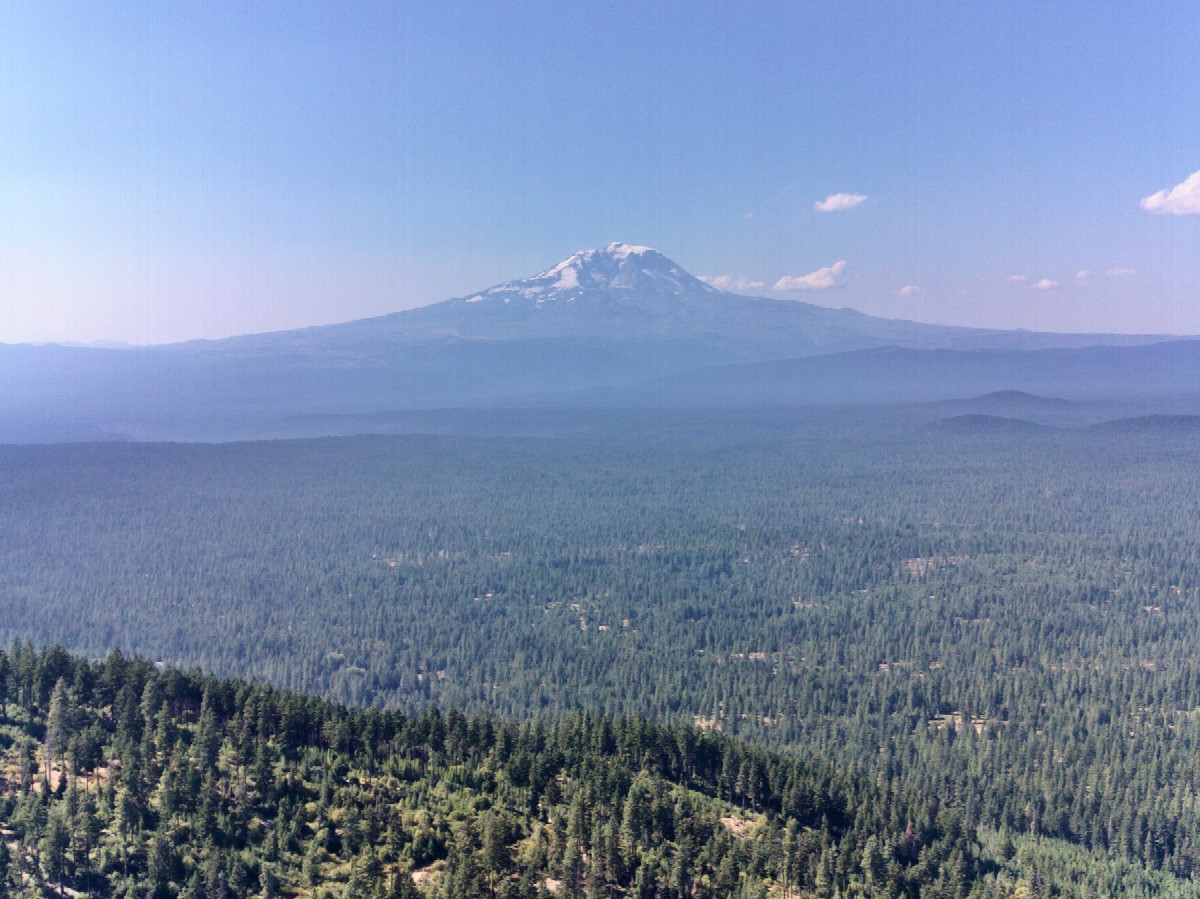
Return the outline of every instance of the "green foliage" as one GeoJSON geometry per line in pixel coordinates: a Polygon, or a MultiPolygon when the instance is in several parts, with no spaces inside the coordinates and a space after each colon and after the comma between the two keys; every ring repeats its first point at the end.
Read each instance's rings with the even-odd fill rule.
{"type": "MultiPolygon", "coordinates": [[[[613,880],[636,892],[676,880],[677,848],[702,859],[711,890],[724,896],[782,883],[870,892],[903,869],[938,890],[1023,888],[1011,870],[1026,839],[1176,886],[1200,877],[1200,541],[1200,444],[1192,434],[1090,432],[1021,436],[940,432],[891,437],[809,434],[793,412],[720,435],[703,429],[624,431],[586,440],[387,438],[219,446],[103,446],[0,449],[0,633],[104,656],[114,645],[153,658],[401,712],[422,723],[423,757],[391,762],[449,816],[450,796],[495,785],[424,781],[455,758],[510,790],[501,818],[415,817],[401,829],[377,821],[347,828],[339,810],[340,779],[306,754],[313,747],[380,767],[391,751],[375,717],[311,717],[303,700],[286,701],[265,732],[257,688],[211,680],[185,702],[140,661],[114,655],[101,667],[17,641],[0,661],[0,699],[13,808],[39,829],[25,877],[52,878],[53,842],[21,797],[40,795],[49,757],[89,773],[113,756],[121,761],[98,809],[111,865],[145,866],[149,833],[165,818],[188,821],[187,836],[222,848],[194,869],[207,892],[236,876],[261,885],[261,868],[233,864],[265,821],[272,854],[297,860],[280,888],[338,873],[344,885],[364,845],[389,846],[384,864],[455,871],[467,881],[512,859],[510,880],[482,878],[488,889],[537,892],[536,871],[573,878],[584,895],[613,880]],[[710,728],[818,759],[923,809],[909,821],[882,800],[829,820],[830,843],[819,842],[806,792],[790,796],[750,754],[726,753],[711,795],[745,817],[791,815],[810,870],[777,868],[774,883],[748,860],[699,848],[706,832],[636,850],[660,833],[650,749],[628,759],[632,777],[600,823],[550,759],[489,718],[424,712],[429,704],[531,720],[585,711],[710,728]],[[947,817],[1011,834],[1014,855],[978,869],[971,854],[921,857],[929,825],[947,817]],[[300,778],[322,815],[282,828],[268,811],[300,778]],[[842,852],[839,833],[876,835],[878,856],[864,843],[842,852]],[[516,821],[524,834],[504,845],[501,830],[516,821]],[[229,805],[263,809],[257,825],[229,805]],[[477,826],[468,860],[462,821],[477,826]],[[544,816],[544,807],[564,808],[565,824],[544,816]]],[[[618,746],[612,723],[588,734],[600,756],[618,746]]],[[[686,743],[680,776],[696,777],[686,743]]]]}
{"type": "Polygon", "coordinates": [[[1101,856],[1061,840],[986,831],[982,835],[981,866],[986,872],[976,882],[971,893],[972,899],[1015,899],[1019,897],[1056,896],[1066,899],[1087,899],[1098,896],[1118,896],[1124,899],[1194,899],[1200,895],[1200,882],[1180,880],[1163,871],[1150,870],[1114,855],[1101,856]]]}
{"type": "MultiPolygon", "coordinates": [[[[514,722],[429,709],[415,718],[376,709],[353,709],[304,695],[150,665],[115,654],[100,664],[72,658],[83,685],[71,703],[76,720],[102,723],[104,769],[68,769],[56,760],[42,783],[26,789],[8,775],[25,760],[16,740],[0,760],[4,774],[0,827],[12,834],[13,854],[0,857],[0,883],[22,896],[66,889],[102,896],[278,896],[415,897],[417,872],[426,897],[532,896],[553,889],[560,895],[690,897],[761,896],[787,874],[789,889],[812,892],[819,882],[847,891],[862,877],[862,858],[871,861],[870,888],[915,898],[930,883],[953,883],[946,895],[962,897],[972,884],[979,847],[951,816],[831,767],[688,728],[575,713],[557,721],[514,722]],[[116,715],[116,700],[132,691],[148,698],[141,717],[116,715]],[[205,743],[215,744],[216,760],[208,766],[205,743]],[[920,821],[905,831],[897,821],[920,821]]],[[[47,730],[49,713],[38,712],[6,728],[31,736],[47,730]]],[[[33,677],[59,653],[26,653],[33,677]]]]}

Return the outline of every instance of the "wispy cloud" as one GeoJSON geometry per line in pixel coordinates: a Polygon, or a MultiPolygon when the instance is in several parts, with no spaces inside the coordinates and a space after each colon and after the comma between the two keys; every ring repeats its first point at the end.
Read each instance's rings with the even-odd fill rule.
{"type": "Polygon", "coordinates": [[[827,289],[838,285],[840,278],[846,267],[846,262],[842,260],[803,276],[785,276],[780,278],[773,287],[778,291],[827,289]]]}
{"type": "Polygon", "coordinates": [[[821,212],[832,212],[850,210],[860,205],[868,199],[867,195],[846,193],[836,193],[814,203],[814,210],[821,212]]]}
{"type": "Polygon", "coordinates": [[[1200,170],[1191,175],[1183,182],[1168,190],[1161,190],[1143,199],[1140,204],[1142,209],[1155,214],[1200,215],[1200,170]]]}
{"type": "Polygon", "coordinates": [[[902,287],[898,292],[900,296],[905,296],[905,297],[917,295],[921,293],[921,289],[919,286],[910,284],[902,287]]]}
{"type": "Polygon", "coordinates": [[[1015,274],[1002,279],[1007,283],[1023,283],[1029,279],[1024,275],[1015,274]]]}
{"type": "Polygon", "coordinates": [[[1106,270],[1106,275],[1113,277],[1117,277],[1128,276],[1136,274],[1136,269],[1132,268],[1113,268],[1106,270]]]}
{"type": "Polygon", "coordinates": [[[1089,279],[1090,274],[1089,270],[1081,270],[1077,272],[1076,278],[1081,281],[1089,279]]]}
{"type": "Polygon", "coordinates": [[[765,282],[747,279],[743,277],[735,279],[728,275],[712,276],[700,275],[700,280],[719,290],[732,291],[760,290],[765,287],[765,282]]]}
{"type": "Polygon", "coordinates": [[[1056,289],[1061,286],[1060,282],[1047,278],[1043,278],[1034,285],[1035,289],[1042,290],[1047,290],[1056,289]]]}

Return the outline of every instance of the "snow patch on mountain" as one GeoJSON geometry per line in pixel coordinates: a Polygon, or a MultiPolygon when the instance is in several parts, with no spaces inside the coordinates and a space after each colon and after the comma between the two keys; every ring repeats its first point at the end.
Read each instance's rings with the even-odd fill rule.
{"type": "Polygon", "coordinates": [[[581,250],[531,278],[506,282],[465,298],[463,302],[476,303],[492,300],[528,303],[536,307],[559,301],[571,303],[598,292],[616,291],[622,294],[710,294],[719,292],[695,278],[653,248],[614,241],[604,248],[581,250]]]}
{"type": "Polygon", "coordinates": [[[627,258],[631,255],[642,255],[658,252],[648,247],[630,245],[622,243],[614,242],[606,247],[606,252],[617,259],[623,260],[627,258]]]}
{"type": "Polygon", "coordinates": [[[553,286],[554,289],[562,289],[578,287],[578,270],[574,267],[567,267],[561,271],[559,280],[553,286]]]}

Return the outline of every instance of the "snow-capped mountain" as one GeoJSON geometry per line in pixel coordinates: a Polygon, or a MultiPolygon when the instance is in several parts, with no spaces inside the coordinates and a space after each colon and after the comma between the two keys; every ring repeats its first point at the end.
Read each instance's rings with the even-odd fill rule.
{"type": "Polygon", "coordinates": [[[1025,348],[1140,342],[1119,337],[1038,334],[943,326],[872,317],[850,309],[836,309],[788,299],[752,297],[713,288],[653,248],[616,242],[601,249],[584,249],[531,277],[505,282],[472,294],[417,309],[342,326],[348,334],[366,328],[410,336],[479,340],[576,339],[669,342],[693,365],[697,360],[758,361],[892,345],[917,348],[976,348],[986,346],[1025,348]]]}
{"type": "Polygon", "coordinates": [[[833,309],[790,300],[748,297],[713,288],[655,249],[617,242],[600,249],[584,249],[531,277],[508,281],[483,290],[426,307],[342,326],[351,330],[386,325],[397,335],[479,340],[548,339],[578,338],[591,340],[668,341],[691,358],[719,358],[734,361],[788,357],[890,344],[946,346],[992,332],[918,324],[870,317],[848,309],[833,309]]]}

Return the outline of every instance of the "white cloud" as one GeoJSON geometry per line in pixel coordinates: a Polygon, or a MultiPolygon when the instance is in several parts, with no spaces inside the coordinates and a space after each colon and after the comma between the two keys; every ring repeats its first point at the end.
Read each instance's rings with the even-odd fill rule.
{"type": "Polygon", "coordinates": [[[1076,278],[1081,281],[1089,278],[1090,272],[1087,270],[1081,270],[1077,272],[1076,278]]]}
{"type": "Polygon", "coordinates": [[[777,281],[773,289],[779,291],[824,289],[836,286],[846,266],[846,262],[842,260],[803,276],[784,276],[777,281]]]}
{"type": "Polygon", "coordinates": [[[916,295],[921,293],[921,289],[919,286],[910,284],[903,287],[898,291],[899,295],[907,297],[916,295]]]}
{"type": "Polygon", "coordinates": [[[1003,279],[1006,283],[1024,283],[1027,279],[1027,277],[1023,275],[1018,275],[1014,274],[1016,275],[1011,275],[1003,279]]]}
{"type": "Polygon", "coordinates": [[[1129,276],[1130,275],[1136,274],[1136,269],[1132,268],[1111,268],[1106,271],[1106,275],[1113,277],[1129,276]]]}
{"type": "Polygon", "coordinates": [[[1161,190],[1143,199],[1140,204],[1142,209],[1155,214],[1200,215],[1200,170],[1191,175],[1184,181],[1169,190],[1161,190]]]}
{"type": "Polygon", "coordinates": [[[1034,285],[1035,288],[1039,290],[1045,290],[1056,289],[1060,287],[1060,282],[1046,278],[1043,278],[1034,285]]]}
{"type": "Polygon", "coordinates": [[[821,212],[831,212],[848,210],[857,207],[868,199],[867,195],[844,193],[837,193],[814,203],[814,210],[821,212]]]}
{"type": "Polygon", "coordinates": [[[747,211],[749,212],[744,213],[743,218],[746,220],[750,220],[754,218],[754,213],[751,211],[747,211]]]}
{"type": "Polygon", "coordinates": [[[728,275],[712,276],[700,275],[700,280],[719,290],[732,291],[760,290],[765,287],[765,282],[747,279],[743,277],[735,279],[728,275]]]}

